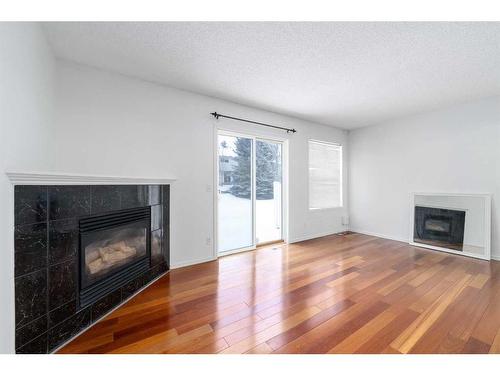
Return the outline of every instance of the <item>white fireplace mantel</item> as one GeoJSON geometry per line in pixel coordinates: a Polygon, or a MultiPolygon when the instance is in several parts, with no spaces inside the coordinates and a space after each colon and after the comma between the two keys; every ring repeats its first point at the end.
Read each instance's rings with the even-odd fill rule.
{"type": "Polygon", "coordinates": [[[171,184],[177,180],[173,176],[155,177],[141,177],[119,176],[90,175],[50,172],[27,172],[9,171],[5,173],[13,185],[87,185],[85,184],[104,185],[112,184],[121,185],[138,185],[161,184],[171,184]]]}
{"type": "Polygon", "coordinates": [[[491,260],[491,200],[492,194],[488,193],[459,193],[452,193],[412,192],[410,196],[409,244],[420,247],[486,260],[491,260]],[[460,210],[466,212],[465,220],[463,249],[457,250],[432,244],[416,242],[414,238],[414,231],[415,207],[418,205],[443,209],[460,210]],[[418,197],[427,199],[425,202],[417,202],[418,197]],[[480,235],[475,235],[471,241],[472,233],[480,233],[480,235]],[[474,199],[477,203],[470,203],[474,199]]]}

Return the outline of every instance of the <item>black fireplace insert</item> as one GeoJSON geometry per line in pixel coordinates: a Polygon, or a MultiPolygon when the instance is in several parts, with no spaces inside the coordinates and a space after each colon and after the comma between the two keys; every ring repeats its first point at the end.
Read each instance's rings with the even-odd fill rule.
{"type": "Polygon", "coordinates": [[[465,220],[466,211],[460,210],[456,210],[432,207],[415,206],[414,229],[414,242],[423,243],[436,246],[448,248],[455,250],[462,251],[463,247],[465,220]]]}
{"type": "Polygon", "coordinates": [[[147,270],[150,265],[150,254],[151,212],[150,207],[115,211],[111,213],[81,218],[79,222],[80,235],[79,278],[79,302],[81,308],[91,304],[110,292],[122,286],[147,270]]]}

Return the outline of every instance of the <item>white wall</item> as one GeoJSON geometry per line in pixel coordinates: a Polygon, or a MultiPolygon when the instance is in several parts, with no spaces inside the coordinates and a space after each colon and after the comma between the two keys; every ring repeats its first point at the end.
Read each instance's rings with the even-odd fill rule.
{"type": "Polygon", "coordinates": [[[30,23],[0,23],[0,197],[0,250],[1,254],[0,271],[0,299],[2,306],[0,310],[0,353],[14,352],[14,265],[13,240],[13,194],[12,187],[4,173],[7,170],[50,170],[50,159],[47,146],[52,120],[52,88],[54,61],[44,37],[38,25],[30,23]]]}
{"type": "Polygon", "coordinates": [[[289,187],[289,239],[295,240],[342,231],[341,216],[347,212],[347,208],[310,212],[307,205],[307,140],[311,138],[346,144],[346,132],[330,127],[315,124],[199,95],[186,92],[67,62],[57,62],[56,87],[56,113],[54,145],[59,156],[56,160],[56,169],[61,172],[92,174],[159,177],[173,175],[179,179],[171,187],[171,260],[173,267],[213,259],[213,245],[205,244],[208,237],[213,241],[214,217],[213,192],[207,191],[207,185],[213,189],[214,177],[214,128],[217,124],[228,129],[289,138],[289,187]],[[214,111],[295,128],[299,131],[293,135],[247,124],[224,120],[217,121],[209,114],[214,111]]]}
{"type": "Polygon", "coordinates": [[[407,241],[409,233],[409,193],[413,191],[422,192],[493,193],[492,212],[492,256],[500,258],[500,97],[495,97],[452,107],[375,126],[354,130],[349,133],[349,152],[350,156],[349,175],[351,230],[369,233],[407,241]]]}

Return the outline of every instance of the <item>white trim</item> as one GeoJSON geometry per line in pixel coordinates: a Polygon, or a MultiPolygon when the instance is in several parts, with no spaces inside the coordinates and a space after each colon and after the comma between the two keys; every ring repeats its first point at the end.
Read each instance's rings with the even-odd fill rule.
{"type": "Polygon", "coordinates": [[[282,140],[282,185],[281,189],[282,209],[282,236],[285,243],[289,243],[289,177],[290,173],[289,168],[289,140],[282,140]]]}
{"type": "MultiPolygon", "coordinates": [[[[410,245],[445,252],[479,259],[488,260],[492,259],[491,250],[491,198],[492,194],[488,193],[449,193],[417,192],[410,192],[410,205],[409,209],[410,213],[408,239],[407,241],[410,245]],[[431,196],[467,197],[472,197],[483,198],[485,203],[484,218],[485,227],[484,242],[484,247],[485,251],[484,254],[477,254],[465,251],[457,251],[452,249],[420,243],[414,242],[414,226],[415,204],[415,199],[416,195],[431,196]]],[[[463,208],[457,208],[461,210],[463,208]]]]}
{"type": "Polygon", "coordinates": [[[15,185],[72,185],[93,184],[97,185],[108,184],[121,184],[125,185],[130,184],[144,185],[153,184],[169,184],[177,180],[173,177],[141,177],[119,176],[90,175],[48,172],[25,172],[7,171],[6,174],[11,183],[15,185]]]}
{"type": "Polygon", "coordinates": [[[314,143],[327,145],[336,146],[342,147],[342,144],[338,142],[323,141],[312,138],[308,139],[309,142],[313,142],[314,143]]]}
{"type": "Polygon", "coordinates": [[[492,193],[457,193],[429,192],[425,192],[419,191],[417,192],[410,192],[410,194],[417,195],[423,195],[444,196],[457,196],[462,197],[460,196],[485,197],[491,197],[492,193]]]}
{"type": "Polygon", "coordinates": [[[348,230],[355,233],[357,233],[372,236],[390,240],[407,243],[408,242],[406,238],[401,237],[386,235],[378,233],[363,230],[353,229],[352,228],[348,230]]]}
{"type": "Polygon", "coordinates": [[[209,257],[196,260],[187,261],[175,263],[170,265],[170,270],[181,268],[194,265],[200,264],[217,260],[217,257],[209,257]]]}
{"type": "Polygon", "coordinates": [[[297,237],[294,238],[289,240],[289,243],[295,243],[304,241],[318,238],[341,233],[345,230],[341,230],[339,231],[331,231],[314,234],[305,235],[297,237]]]}

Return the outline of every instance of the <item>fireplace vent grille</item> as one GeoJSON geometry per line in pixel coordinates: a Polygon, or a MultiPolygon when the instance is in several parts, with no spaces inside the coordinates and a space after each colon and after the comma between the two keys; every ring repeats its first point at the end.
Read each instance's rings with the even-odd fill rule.
{"type": "Polygon", "coordinates": [[[116,227],[128,223],[145,219],[150,220],[150,208],[138,208],[136,209],[131,209],[122,211],[118,211],[101,215],[97,215],[80,219],[79,225],[80,233],[84,233],[101,229],[116,227]]]}

